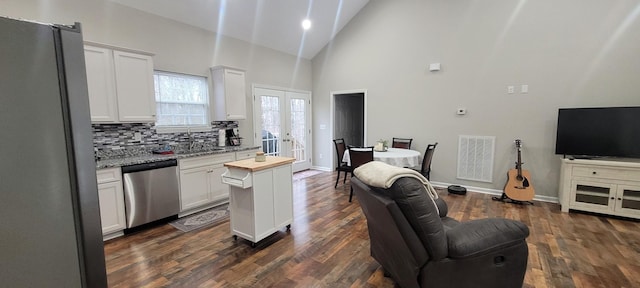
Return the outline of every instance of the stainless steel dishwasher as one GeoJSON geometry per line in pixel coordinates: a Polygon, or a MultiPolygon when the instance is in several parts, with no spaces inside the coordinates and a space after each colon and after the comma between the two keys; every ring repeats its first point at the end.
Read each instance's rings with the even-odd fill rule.
{"type": "Polygon", "coordinates": [[[177,160],[170,160],[126,166],[122,167],[124,187],[126,219],[127,228],[131,228],[178,214],[180,209],[179,198],[179,192],[177,160]]]}

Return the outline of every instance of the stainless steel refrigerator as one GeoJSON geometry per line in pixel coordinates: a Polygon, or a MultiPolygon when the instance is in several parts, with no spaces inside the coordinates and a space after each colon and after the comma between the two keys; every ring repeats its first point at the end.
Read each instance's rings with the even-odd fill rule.
{"type": "Polygon", "coordinates": [[[93,150],[82,36],[79,23],[70,26],[41,24],[0,17],[0,287],[103,287],[107,286],[93,150]]]}

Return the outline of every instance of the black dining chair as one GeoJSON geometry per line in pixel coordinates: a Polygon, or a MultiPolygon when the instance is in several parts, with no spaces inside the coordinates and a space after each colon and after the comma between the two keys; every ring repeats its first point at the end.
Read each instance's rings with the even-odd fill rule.
{"type": "Polygon", "coordinates": [[[412,138],[395,138],[394,136],[392,143],[392,148],[396,148],[409,149],[411,148],[412,138]]]}
{"type": "Polygon", "coordinates": [[[341,139],[335,139],[333,140],[335,147],[337,155],[337,161],[336,170],[338,173],[334,187],[336,188],[339,181],[341,171],[345,173],[344,174],[343,185],[346,181],[347,175],[352,173],[352,168],[347,163],[343,161],[344,154],[347,148],[344,139],[340,138],[341,139]]]}
{"type": "MultiPolygon", "coordinates": [[[[360,166],[369,162],[374,161],[374,146],[364,147],[354,147],[350,146],[348,149],[349,153],[351,168],[351,177],[353,177],[353,170],[360,166]]],[[[352,186],[350,190],[349,202],[352,202],[353,190],[352,186]]]]}
{"type": "Polygon", "coordinates": [[[416,169],[413,170],[417,171],[427,178],[427,180],[430,180],[431,163],[432,161],[435,149],[438,144],[438,142],[437,142],[433,144],[429,144],[426,149],[422,163],[420,170],[416,169]]]}

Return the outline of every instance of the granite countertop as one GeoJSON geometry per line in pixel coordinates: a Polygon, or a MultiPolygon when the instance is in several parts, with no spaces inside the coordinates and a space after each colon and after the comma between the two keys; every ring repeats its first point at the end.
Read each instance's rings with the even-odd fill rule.
{"type": "Polygon", "coordinates": [[[201,156],[233,152],[257,149],[261,148],[261,146],[225,146],[223,147],[218,147],[211,149],[198,150],[181,152],[174,154],[164,155],[147,153],[147,154],[133,156],[121,157],[109,159],[103,159],[96,161],[96,168],[98,169],[119,167],[123,166],[155,162],[160,161],[174,159],[180,159],[201,156]]]}

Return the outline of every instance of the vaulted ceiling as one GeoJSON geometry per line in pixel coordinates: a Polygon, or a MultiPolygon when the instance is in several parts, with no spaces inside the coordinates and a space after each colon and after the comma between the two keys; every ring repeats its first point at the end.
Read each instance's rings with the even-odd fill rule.
{"type": "Polygon", "coordinates": [[[223,35],[231,37],[311,60],[370,0],[237,0],[110,0],[123,5],[198,27],[223,35]],[[303,19],[311,19],[312,25],[309,30],[303,30],[301,23],[303,19]]]}

